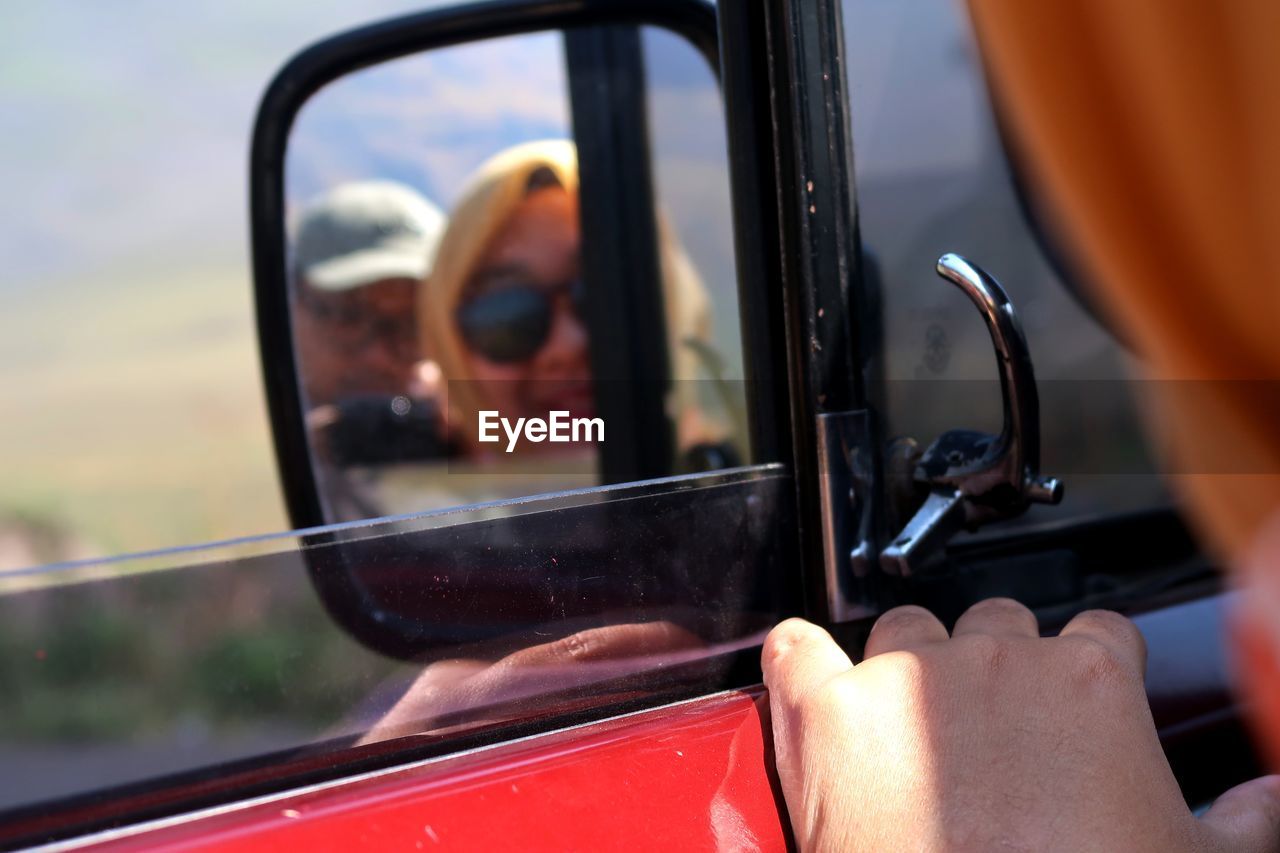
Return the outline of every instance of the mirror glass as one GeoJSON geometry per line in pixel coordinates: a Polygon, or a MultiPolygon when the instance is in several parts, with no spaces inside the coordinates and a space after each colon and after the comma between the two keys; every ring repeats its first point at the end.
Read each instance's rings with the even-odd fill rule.
{"type": "Polygon", "coordinates": [[[313,466],[327,523],[425,511],[611,483],[734,467],[753,462],[747,431],[722,107],[716,76],[696,47],[653,26],[528,33],[411,55],[361,70],[325,86],[305,104],[292,128],[286,155],[285,187],[293,344],[313,466]]]}

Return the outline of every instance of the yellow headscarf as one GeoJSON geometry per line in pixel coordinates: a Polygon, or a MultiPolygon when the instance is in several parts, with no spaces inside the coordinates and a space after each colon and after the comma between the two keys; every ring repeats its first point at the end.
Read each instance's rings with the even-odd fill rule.
{"type": "MultiPolygon", "coordinates": [[[[428,351],[441,367],[445,380],[470,380],[466,347],[454,318],[468,282],[489,245],[527,194],[529,179],[538,170],[549,169],[567,191],[576,194],[579,188],[576,147],[568,140],[545,140],[516,145],[487,160],[466,184],[439,245],[432,271],[417,300],[419,329],[428,351]]],[[[691,339],[708,343],[711,329],[710,302],[703,283],[666,223],[658,220],[660,261],[666,318],[666,334],[673,381],[698,378],[699,361],[695,349],[683,343],[691,339]]],[[[462,381],[449,384],[449,409],[455,423],[474,423],[476,412],[485,405],[475,383],[462,381]]],[[[686,382],[675,383],[676,405],[682,416],[676,432],[681,447],[709,438],[696,433],[706,430],[703,423],[692,426],[687,414],[696,395],[686,382]]]]}

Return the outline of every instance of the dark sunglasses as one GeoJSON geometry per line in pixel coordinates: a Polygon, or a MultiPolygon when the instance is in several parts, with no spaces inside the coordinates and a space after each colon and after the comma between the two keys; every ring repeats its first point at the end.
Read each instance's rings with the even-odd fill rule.
{"type": "Polygon", "coordinates": [[[529,284],[506,288],[469,299],[457,309],[456,317],[462,336],[468,347],[491,362],[507,364],[528,360],[544,346],[550,333],[555,299],[559,293],[567,291],[576,314],[581,319],[583,315],[583,286],[580,279],[556,287],[548,288],[529,284]]]}

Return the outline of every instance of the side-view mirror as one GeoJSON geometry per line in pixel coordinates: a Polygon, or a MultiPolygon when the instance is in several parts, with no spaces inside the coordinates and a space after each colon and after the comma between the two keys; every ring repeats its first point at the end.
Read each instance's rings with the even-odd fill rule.
{"type": "MultiPolygon", "coordinates": [[[[251,151],[252,240],[259,337],[278,463],[293,526],[303,528],[474,506],[592,487],[735,467],[754,461],[747,426],[723,109],[719,98],[715,8],[698,0],[533,3],[521,0],[458,7],[413,15],[334,36],[301,52],[280,71],[262,100],[251,151]]],[[[453,626],[436,614],[388,614],[386,590],[370,589],[360,566],[329,558],[311,572],[330,608],[363,625],[356,634],[398,654],[415,652],[409,637],[475,638],[510,626],[453,626]]]]}

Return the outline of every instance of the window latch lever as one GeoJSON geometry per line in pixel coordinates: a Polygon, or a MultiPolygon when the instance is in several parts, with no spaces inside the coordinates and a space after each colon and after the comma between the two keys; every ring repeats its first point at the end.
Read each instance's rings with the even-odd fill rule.
{"type": "Polygon", "coordinates": [[[913,480],[927,489],[927,496],[901,531],[880,554],[881,569],[887,573],[904,577],[919,573],[955,533],[1021,514],[1031,503],[1058,504],[1063,497],[1063,485],[1057,478],[1040,475],[1040,433],[1038,392],[1029,351],[1016,311],[999,281],[960,255],[947,253],[937,260],[936,272],[967,295],[983,316],[995,350],[1001,385],[1003,425],[999,436],[960,428],[943,433],[921,455],[914,469],[913,480]]]}

